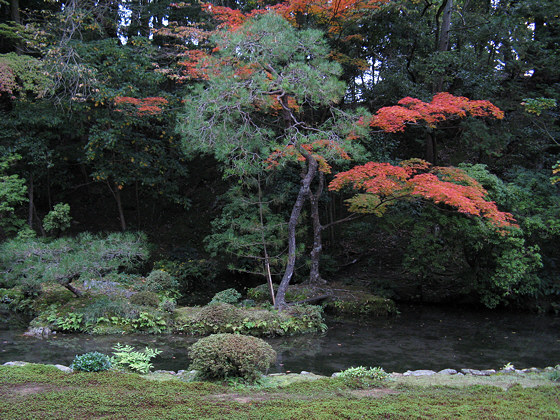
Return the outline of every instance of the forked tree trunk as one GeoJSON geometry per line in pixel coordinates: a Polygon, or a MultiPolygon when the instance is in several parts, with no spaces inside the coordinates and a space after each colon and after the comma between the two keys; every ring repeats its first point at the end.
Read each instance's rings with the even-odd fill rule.
{"type": "Polygon", "coordinates": [[[302,154],[306,157],[307,167],[307,171],[302,180],[300,188],[295,202],[293,206],[288,225],[288,259],[285,271],[277,292],[276,297],[275,308],[282,310],[286,305],[285,296],[286,292],[294,273],[296,258],[296,229],[303,206],[310,192],[310,186],[317,172],[318,164],[316,160],[306,151],[302,150],[302,154]]]}

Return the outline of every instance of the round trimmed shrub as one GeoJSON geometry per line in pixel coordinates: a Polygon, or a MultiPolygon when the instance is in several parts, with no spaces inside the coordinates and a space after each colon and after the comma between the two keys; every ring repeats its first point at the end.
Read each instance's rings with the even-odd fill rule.
{"type": "Polygon", "coordinates": [[[135,294],[130,297],[130,302],[133,304],[143,306],[158,307],[160,302],[159,296],[156,293],[148,291],[143,291],[135,294]]]}
{"type": "Polygon", "coordinates": [[[98,352],[90,352],[81,355],[77,355],[74,360],[70,367],[75,371],[94,372],[105,371],[111,368],[111,363],[110,358],[106,355],[102,353],[98,352]]]}
{"type": "Polygon", "coordinates": [[[157,292],[162,291],[169,291],[176,290],[179,286],[178,281],[171,275],[165,271],[156,269],[151,272],[147,277],[145,282],[142,287],[144,290],[157,292]]]}
{"type": "Polygon", "coordinates": [[[214,296],[209,304],[211,305],[223,303],[230,304],[236,304],[242,296],[236,289],[230,288],[217,293],[214,296]]]}
{"type": "Polygon", "coordinates": [[[206,327],[214,328],[216,330],[228,324],[233,324],[239,322],[242,318],[242,312],[240,309],[228,304],[222,303],[218,304],[203,307],[197,315],[196,318],[197,322],[206,327]]]}
{"type": "Polygon", "coordinates": [[[190,368],[199,371],[201,376],[208,379],[223,379],[233,377],[241,378],[250,382],[255,381],[276,359],[276,353],[268,343],[261,339],[255,337],[235,334],[215,334],[201,339],[194,344],[189,351],[189,355],[192,361],[190,368]]]}

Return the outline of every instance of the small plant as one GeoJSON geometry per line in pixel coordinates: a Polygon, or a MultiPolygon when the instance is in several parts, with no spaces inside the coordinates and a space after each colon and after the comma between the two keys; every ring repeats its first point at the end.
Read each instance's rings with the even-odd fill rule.
{"type": "Polygon", "coordinates": [[[91,352],[80,355],[77,355],[74,360],[70,367],[75,371],[92,372],[96,372],[105,371],[111,368],[112,366],[110,358],[106,355],[102,353],[98,352],[91,352]]]}
{"type": "Polygon", "coordinates": [[[515,370],[515,369],[514,365],[510,362],[507,362],[502,368],[502,370],[507,371],[511,371],[515,370]]]}
{"type": "Polygon", "coordinates": [[[68,332],[75,331],[79,331],[82,329],[82,325],[83,315],[78,313],[70,312],[65,317],[60,317],[56,314],[52,313],[47,317],[47,321],[55,326],[59,330],[68,332]]]}
{"type": "Polygon", "coordinates": [[[162,332],[166,330],[167,324],[165,320],[161,316],[151,313],[145,312],[141,312],[137,319],[130,320],[130,323],[135,330],[145,331],[149,333],[153,333],[157,334],[162,332]]]}
{"type": "Polygon", "coordinates": [[[241,295],[238,291],[232,288],[216,293],[209,304],[211,305],[223,303],[230,304],[235,304],[241,299],[241,295]]]}
{"type": "Polygon", "coordinates": [[[249,382],[253,382],[259,378],[262,371],[266,371],[276,359],[276,353],[268,343],[261,339],[255,337],[233,334],[215,334],[201,339],[194,344],[189,351],[189,355],[192,361],[190,368],[199,371],[202,377],[210,379],[218,379],[241,378],[249,382]]]}
{"type": "Polygon", "coordinates": [[[560,382],[560,365],[556,365],[554,370],[548,373],[548,377],[551,381],[556,382],[560,382]]]}
{"type": "Polygon", "coordinates": [[[352,367],[341,372],[337,377],[342,380],[348,385],[360,388],[378,386],[390,376],[380,367],[367,368],[363,366],[358,367],[352,367]]]}
{"type": "Polygon", "coordinates": [[[128,345],[121,345],[118,342],[113,348],[113,356],[111,357],[111,361],[115,369],[123,370],[127,370],[144,374],[148,373],[153,368],[153,364],[149,361],[161,353],[161,351],[147,347],[142,351],[135,351],[133,347],[128,345]]]}

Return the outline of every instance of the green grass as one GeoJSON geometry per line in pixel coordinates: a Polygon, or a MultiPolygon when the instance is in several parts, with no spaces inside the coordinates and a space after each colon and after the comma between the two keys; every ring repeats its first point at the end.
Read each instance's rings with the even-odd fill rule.
{"type": "Polygon", "coordinates": [[[5,419],[30,419],[34,418],[65,419],[103,418],[112,419],[296,419],[355,419],[359,418],[426,419],[555,419],[560,418],[560,387],[549,381],[540,386],[525,387],[519,384],[510,384],[508,389],[491,385],[453,384],[443,386],[409,381],[389,381],[386,388],[355,390],[348,387],[342,381],[327,378],[289,383],[283,379],[267,378],[258,386],[227,385],[205,382],[182,382],[178,380],[148,380],[140,375],[112,372],[66,374],[51,366],[31,365],[20,367],[0,367],[0,418],[5,419]]]}

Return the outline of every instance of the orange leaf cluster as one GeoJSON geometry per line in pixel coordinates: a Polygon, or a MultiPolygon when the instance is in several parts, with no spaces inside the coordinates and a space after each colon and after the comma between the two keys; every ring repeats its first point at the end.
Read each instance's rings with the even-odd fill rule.
{"type": "MultiPolygon", "coordinates": [[[[350,160],[350,157],[346,151],[338,144],[329,140],[318,140],[311,143],[302,145],[300,146],[318,162],[318,169],[324,173],[330,173],[332,168],[328,162],[326,157],[319,153],[321,150],[333,153],[341,159],[350,160]]],[[[302,162],[306,160],[305,155],[292,145],[288,145],[283,148],[275,150],[268,158],[265,162],[267,165],[267,169],[272,169],[280,165],[280,159],[291,158],[302,162]]]]}
{"type": "Polygon", "coordinates": [[[202,9],[209,13],[219,22],[218,28],[222,29],[226,28],[230,30],[235,30],[238,28],[249,19],[257,15],[266,13],[269,10],[263,9],[256,9],[252,10],[248,13],[244,13],[239,10],[223,6],[219,6],[208,3],[201,4],[202,9]]]}
{"type": "Polygon", "coordinates": [[[139,116],[150,115],[157,115],[163,113],[163,107],[168,104],[167,98],[159,97],[133,98],[134,97],[119,97],[114,98],[114,103],[116,107],[116,111],[121,112],[130,111],[131,106],[134,110],[133,113],[139,116]],[[123,106],[129,109],[122,109],[123,106]]]}
{"type": "Polygon", "coordinates": [[[388,0],[289,0],[273,8],[294,24],[296,24],[298,16],[312,16],[320,23],[326,24],[330,33],[341,33],[346,25],[351,21],[357,20],[363,17],[368,10],[375,9],[388,2],[388,0]]]}
{"type": "Polygon", "coordinates": [[[468,115],[480,117],[492,117],[498,119],[502,119],[505,115],[500,109],[487,100],[471,100],[465,97],[461,97],[455,96],[446,92],[440,92],[434,96],[431,102],[427,103],[415,98],[407,97],[402,99],[394,106],[381,108],[368,122],[370,126],[380,128],[384,131],[393,133],[404,131],[407,124],[422,122],[431,127],[435,127],[440,122],[450,119],[466,117],[468,115]]]}
{"type": "Polygon", "coordinates": [[[453,207],[460,213],[484,218],[500,229],[515,226],[512,214],[499,211],[495,203],[486,200],[487,192],[478,182],[461,170],[453,167],[433,167],[427,162],[417,159],[406,162],[402,162],[400,166],[395,166],[388,163],[382,163],[370,162],[347,171],[337,174],[329,186],[329,190],[337,191],[348,185],[355,189],[383,198],[417,197],[453,207]]]}
{"type": "Polygon", "coordinates": [[[208,66],[204,64],[205,60],[208,58],[208,54],[204,51],[200,50],[187,50],[181,56],[186,58],[176,64],[184,67],[185,72],[186,76],[185,79],[200,79],[204,80],[208,78],[207,72],[208,66]]]}

